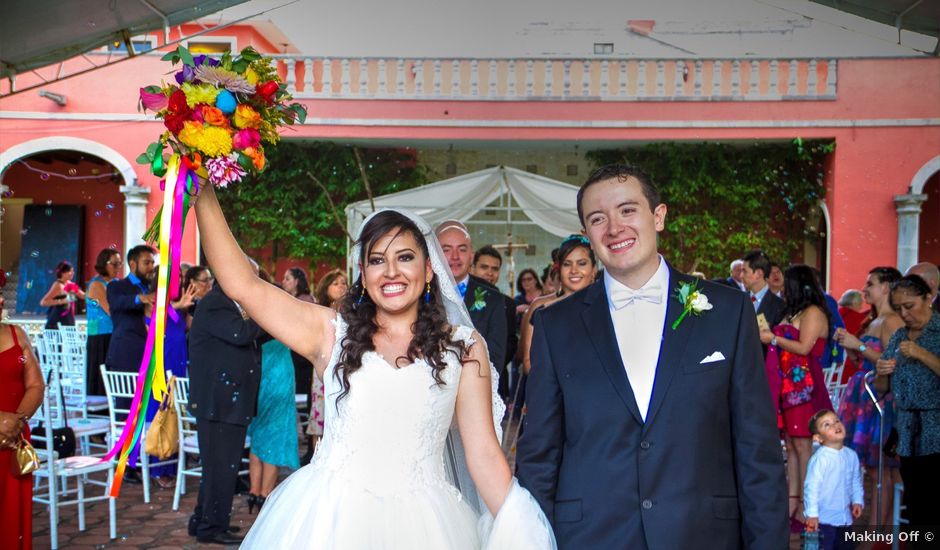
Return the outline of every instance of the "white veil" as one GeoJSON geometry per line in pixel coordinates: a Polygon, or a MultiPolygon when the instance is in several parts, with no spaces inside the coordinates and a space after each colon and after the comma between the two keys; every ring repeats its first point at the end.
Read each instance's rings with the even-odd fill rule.
{"type": "MultiPolygon", "coordinates": [[[[386,208],[375,212],[364,220],[357,236],[357,243],[361,235],[362,229],[378,214],[388,211],[393,211],[405,216],[415,223],[426,240],[432,266],[438,286],[438,295],[442,297],[448,321],[451,326],[464,326],[473,327],[468,311],[457,289],[437,236],[424,219],[408,210],[396,208],[386,208]]],[[[459,490],[470,506],[479,514],[486,509],[477,492],[467,467],[466,456],[457,425],[454,420],[447,438],[444,458],[447,473],[451,481],[459,490]]],[[[505,406],[497,392],[498,384],[498,374],[494,366],[490,364],[492,407],[494,425],[498,442],[502,440],[501,420],[505,411],[505,406]]],[[[360,258],[360,245],[356,243],[352,257],[356,259],[360,258]]],[[[358,275],[358,265],[353,265],[353,281],[358,275]]]]}

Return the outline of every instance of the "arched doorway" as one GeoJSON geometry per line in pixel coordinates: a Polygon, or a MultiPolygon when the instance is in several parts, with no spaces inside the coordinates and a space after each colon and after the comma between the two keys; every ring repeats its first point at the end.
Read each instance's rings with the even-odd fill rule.
{"type": "Polygon", "coordinates": [[[921,262],[926,261],[940,266],[940,172],[936,172],[927,179],[921,193],[927,197],[922,206],[919,222],[918,258],[921,262]]]}
{"type": "MultiPolygon", "coordinates": [[[[136,207],[143,213],[148,190],[136,187],[136,176],[130,163],[114,150],[93,141],[66,137],[55,137],[28,141],[0,153],[0,181],[2,192],[3,215],[0,219],[0,265],[14,280],[8,288],[17,290],[7,306],[19,313],[37,313],[39,298],[51,283],[52,271],[59,261],[67,260],[75,264],[77,281],[82,283],[92,275],[95,257],[101,249],[111,247],[124,251],[127,245],[128,214],[136,207]],[[131,203],[138,198],[139,206],[131,203]]],[[[141,228],[134,231],[139,237],[141,228]]]]}
{"type": "Polygon", "coordinates": [[[898,218],[898,268],[903,271],[920,261],[930,261],[937,264],[940,259],[940,201],[938,187],[938,174],[940,174],[940,154],[923,165],[913,177],[907,194],[894,196],[898,218]]]}

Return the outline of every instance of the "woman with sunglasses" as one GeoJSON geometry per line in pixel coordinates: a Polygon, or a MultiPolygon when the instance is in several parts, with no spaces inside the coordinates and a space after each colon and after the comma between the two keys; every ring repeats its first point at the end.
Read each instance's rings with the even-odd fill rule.
{"type": "Polygon", "coordinates": [[[112,248],[106,248],[98,253],[94,267],[96,275],[89,280],[86,293],[87,308],[86,375],[88,395],[106,395],[99,367],[105,362],[113,328],[106,290],[108,285],[119,277],[123,263],[120,252],[112,248]]]}
{"type": "Polygon", "coordinates": [[[589,286],[595,279],[597,273],[596,260],[587,238],[581,235],[571,235],[562,242],[557,255],[558,260],[557,267],[560,283],[560,288],[556,293],[544,296],[534,301],[527,311],[522,321],[520,340],[520,346],[523,362],[524,373],[528,374],[531,368],[530,353],[533,332],[532,321],[533,316],[536,311],[589,286]]]}

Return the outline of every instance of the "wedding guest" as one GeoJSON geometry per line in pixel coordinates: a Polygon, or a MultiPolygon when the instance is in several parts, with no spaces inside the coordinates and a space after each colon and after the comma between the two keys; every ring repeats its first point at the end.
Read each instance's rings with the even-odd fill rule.
{"type": "MultiPolygon", "coordinates": [[[[870,306],[870,313],[858,332],[852,334],[847,328],[836,330],[835,337],[860,368],[849,380],[838,411],[847,433],[846,445],[856,451],[863,466],[868,469],[872,479],[876,479],[882,448],[892,430],[895,420],[894,396],[891,392],[883,393],[879,398],[884,420],[884,431],[881,431],[881,416],[865,389],[865,376],[874,369],[893,333],[903,326],[903,321],[890,305],[890,286],[901,278],[900,272],[895,268],[887,266],[873,268],[869,273],[861,295],[870,306]]],[[[900,482],[899,462],[896,456],[884,455],[882,459],[884,477],[881,492],[881,518],[874,513],[869,515],[869,525],[874,526],[890,524],[893,511],[894,483],[900,482]]]]}
{"type": "MultiPolygon", "coordinates": [[[[868,318],[869,311],[864,307],[864,303],[862,292],[856,289],[847,289],[838,300],[839,307],[838,310],[845,324],[845,331],[850,334],[855,335],[860,335],[863,329],[863,325],[868,318]]],[[[844,382],[850,379],[858,369],[860,364],[851,353],[847,353],[845,359],[842,377],[840,383],[844,382]]]]}
{"type": "Polygon", "coordinates": [[[812,452],[812,442],[808,428],[810,418],[819,410],[832,408],[822,371],[829,334],[830,316],[825,297],[817,283],[812,268],[805,265],[792,265],[785,272],[785,308],[782,322],[771,330],[760,330],[760,341],[769,346],[766,358],[766,371],[774,404],[777,410],[778,424],[786,444],[791,529],[798,531],[803,529],[799,517],[801,510],[801,493],[805,479],[807,465],[812,452]]]}
{"type": "Polygon", "coordinates": [[[542,288],[542,284],[535,270],[527,268],[521,271],[517,278],[516,285],[517,293],[514,299],[516,304],[516,312],[520,317],[535,299],[543,295],[542,288]]]}
{"type": "MultiPolygon", "coordinates": [[[[515,299],[499,291],[499,295],[503,302],[506,316],[507,336],[505,359],[506,363],[505,367],[496,370],[507,373],[506,380],[500,380],[500,384],[508,394],[510,400],[514,399],[519,389],[520,376],[519,371],[519,364],[516,360],[518,344],[518,328],[515,299]]],[[[497,249],[490,245],[485,245],[474,252],[470,273],[488,283],[498,290],[498,285],[503,258],[497,249]]]]}
{"type": "MultiPolygon", "coordinates": [[[[147,337],[147,326],[145,320],[145,308],[151,307],[155,300],[155,295],[151,288],[156,268],[154,257],[156,251],[148,245],[138,245],[131,248],[126,255],[129,270],[126,278],[112,281],[106,288],[106,292],[113,328],[105,363],[109,371],[128,372],[138,373],[143,356],[147,337]]],[[[140,475],[136,468],[126,468],[123,481],[130,483],[140,483],[140,475]]],[[[130,398],[116,398],[115,405],[121,409],[129,409],[131,402],[130,398]]]]}
{"type": "Polygon", "coordinates": [[[96,275],[90,279],[87,287],[87,329],[86,352],[86,391],[88,395],[106,395],[99,365],[105,364],[113,327],[110,315],[110,307],[107,300],[107,286],[119,276],[123,264],[120,252],[112,248],[107,248],[98,253],[95,264],[96,275]]]}
{"type": "MultiPolygon", "coordinates": [[[[286,270],[280,287],[291,295],[305,302],[316,303],[316,299],[312,295],[306,272],[301,267],[291,267],[286,270]]],[[[295,394],[309,394],[314,379],[312,364],[296,353],[292,353],[292,358],[294,365],[295,394]]]]}
{"type": "MultiPolygon", "coordinates": [[[[32,546],[32,535],[33,507],[32,496],[33,478],[32,474],[21,476],[14,472],[14,447],[21,437],[30,440],[29,421],[43,400],[44,387],[43,378],[38,361],[30,346],[29,340],[22,328],[0,322],[0,512],[0,548],[12,550],[30,550],[32,546]]],[[[6,275],[0,270],[0,291],[6,283],[6,275]]],[[[0,293],[0,310],[5,303],[0,293]]]]}
{"type": "Polygon", "coordinates": [[[940,513],[935,501],[940,491],[940,426],[940,314],[931,310],[931,289],[923,279],[916,275],[908,275],[893,283],[890,298],[891,306],[902,318],[904,326],[894,333],[876,365],[876,386],[881,392],[890,390],[894,393],[896,413],[895,426],[898,434],[897,453],[900,457],[900,471],[904,484],[905,516],[911,527],[940,525],[940,513]]]}
{"type": "Polygon", "coordinates": [[[856,518],[860,518],[864,505],[864,494],[858,456],[851,448],[844,446],[846,431],[839,418],[832,410],[825,409],[816,413],[809,422],[809,431],[819,446],[809,461],[804,487],[806,522],[806,530],[810,532],[820,531],[822,535],[822,550],[849,550],[856,547],[846,536],[856,518]]]}
{"type": "MultiPolygon", "coordinates": [[[[250,487],[247,501],[250,515],[256,507],[260,510],[269,494],[273,491],[277,483],[278,467],[283,466],[295,470],[300,466],[298,455],[296,429],[296,404],[294,396],[293,364],[289,348],[263,331],[257,342],[261,345],[261,380],[258,392],[258,404],[257,413],[248,426],[247,435],[251,440],[251,450],[249,456],[249,469],[250,487]]],[[[270,277],[262,270],[259,276],[268,282],[274,284],[270,277]]]]}
{"type": "Polygon", "coordinates": [[[348,292],[348,283],[346,275],[344,271],[340,269],[334,269],[323,275],[317,284],[314,296],[317,303],[333,308],[338,302],[348,292]]]}
{"type": "Polygon", "coordinates": [[[771,267],[770,274],[768,278],[768,283],[770,287],[770,291],[779,297],[783,298],[784,286],[784,279],[783,272],[779,264],[771,261],[771,267]]]}
{"type": "Polygon", "coordinates": [[[548,296],[556,294],[560,288],[560,275],[555,263],[553,263],[543,269],[542,276],[542,285],[541,283],[542,296],[548,296]]]}
{"type": "Polygon", "coordinates": [[[938,292],[938,285],[940,285],[940,269],[935,265],[929,262],[921,262],[910,267],[904,275],[919,275],[927,283],[931,290],[932,298],[932,309],[937,312],[940,312],[940,292],[938,292]]]}
{"type": "Polygon", "coordinates": [[[498,282],[502,263],[502,256],[492,245],[486,245],[475,251],[471,268],[471,274],[483,279],[494,287],[498,286],[498,282]]]}
{"type": "Polygon", "coordinates": [[[85,294],[76,283],[72,281],[75,272],[73,267],[68,261],[62,261],[55,268],[55,279],[50,288],[40,302],[40,307],[48,307],[45,328],[55,330],[61,326],[75,326],[75,303],[77,299],[85,299],[85,294]]]}
{"type": "Polygon", "coordinates": [[[533,317],[536,312],[588,286],[594,282],[597,274],[597,265],[595,256],[586,237],[579,235],[571,235],[562,242],[558,252],[561,289],[556,294],[541,297],[534,301],[523,317],[520,338],[520,344],[523,361],[523,371],[527,375],[531,368],[530,352],[532,343],[533,317]]]}
{"type": "Polygon", "coordinates": [[[744,259],[734,259],[729,266],[729,277],[722,279],[717,279],[714,281],[731,287],[736,288],[742,291],[747,291],[743,281],[744,259]]]}
{"type": "MultiPolygon", "coordinates": [[[[770,292],[767,280],[770,269],[770,261],[764,252],[756,249],[747,253],[742,259],[743,263],[742,281],[749,295],[759,322],[765,323],[765,328],[771,328],[777,325],[782,319],[786,304],[782,299],[770,292]]],[[[762,349],[766,358],[767,349],[766,344],[762,349]]]]}
{"type": "MultiPolygon", "coordinates": [[[[203,469],[197,502],[189,522],[189,531],[200,543],[238,544],[243,539],[232,532],[230,522],[238,468],[244,446],[247,427],[256,413],[261,374],[260,355],[256,341],[259,334],[259,326],[247,316],[241,306],[226,295],[217,283],[196,308],[189,339],[189,353],[192,365],[190,372],[190,409],[197,422],[198,439],[203,469]]],[[[251,262],[254,274],[258,275],[257,263],[251,262]]]]}
{"type": "Polygon", "coordinates": [[[499,290],[483,280],[470,274],[474,248],[469,232],[464,224],[456,220],[446,220],[437,226],[435,230],[457,288],[467,308],[474,327],[485,340],[491,363],[499,374],[499,394],[504,400],[508,400],[508,379],[505,368],[507,355],[508,331],[505,303],[499,290]]]}

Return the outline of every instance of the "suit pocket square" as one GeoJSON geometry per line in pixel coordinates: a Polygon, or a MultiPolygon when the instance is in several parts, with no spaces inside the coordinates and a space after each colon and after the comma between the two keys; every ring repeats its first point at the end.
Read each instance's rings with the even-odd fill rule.
{"type": "Polygon", "coordinates": [[[725,356],[719,351],[715,351],[715,352],[701,360],[699,364],[705,364],[720,361],[725,359],[725,356]]]}

